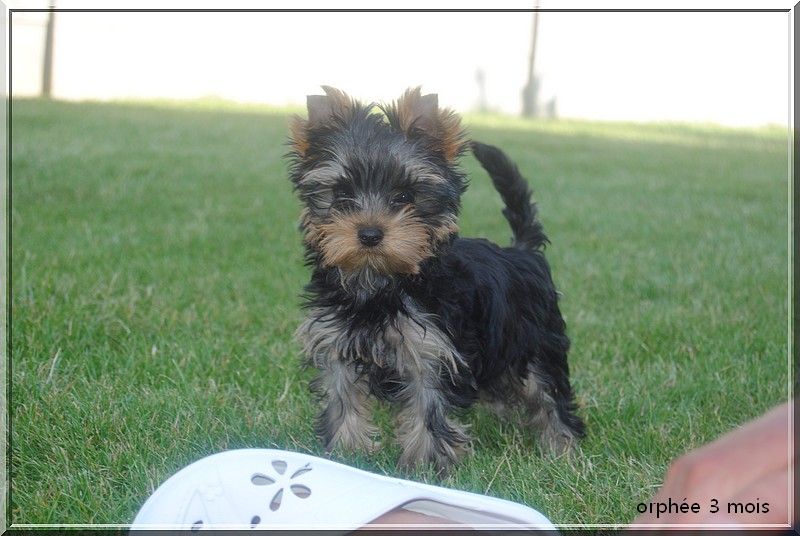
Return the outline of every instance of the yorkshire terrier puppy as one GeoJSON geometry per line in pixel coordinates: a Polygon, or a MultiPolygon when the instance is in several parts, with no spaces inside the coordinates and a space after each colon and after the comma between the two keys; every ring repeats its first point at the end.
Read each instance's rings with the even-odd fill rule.
{"type": "Polygon", "coordinates": [[[468,446],[466,429],[453,418],[453,413],[482,399],[497,408],[519,407],[526,424],[537,431],[546,450],[565,452],[585,432],[572,395],[567,361],[568,341],[549,267],[542,251],[546,241],[528,186],[515,165],[497,148],[466,140],[457,114],[438,107],[437,95],[421,95],[419,88],[407,91],[398,101],[385,106],[363,105],[335,88],[323,87],[326,94],[307,97],[308,119],[294,118],[290,138],[290,177],[303,206],[301,222],[307,262],[314,270],[306,290],[308,316],[297,331],[309,364],[320,372],[312,384],[324,404],[316,428],[327,449],[373,449],[377,431],[370,417],[374,397],[397,405],[397,438],[402,446],[401,466],[433,463],[440,471],[450,466],[468,446]],[[468,184],[457,162],[468,146],[486,170],[507,207],[503,211],[513,232],[513,245],[504,249],[485,240],[458,237],[460,198],[468,184]]]}

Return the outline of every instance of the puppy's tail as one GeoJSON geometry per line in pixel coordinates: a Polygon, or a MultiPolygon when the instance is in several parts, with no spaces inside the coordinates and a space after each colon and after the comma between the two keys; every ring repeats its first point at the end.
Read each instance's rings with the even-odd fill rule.
{"type": "Polygon", "coordinates": [[[531,201],[531,192],[526,181],[521,175],[516,165],[500,150],[493,146],[473,141],[470,145],[473,153],[482,166],[489,174],[506,207],[503,212],[510,225],[514,236],[513,245],[518,248],[535,250],[539,249],[549,242],[537,217],[537,205],[531,201]]]}

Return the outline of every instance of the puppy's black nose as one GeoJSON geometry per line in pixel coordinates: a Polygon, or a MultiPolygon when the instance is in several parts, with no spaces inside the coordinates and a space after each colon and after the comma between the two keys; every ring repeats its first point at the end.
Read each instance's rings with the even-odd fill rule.
{"type": "Polygon", "coordinates": [[[375,246],[380,243],[384,235],[382,230],[378,228],[374,227],[367,227],[359,229],[358,233],[358,237],[360,241],[364,246],[371,247],[375,246]]]}

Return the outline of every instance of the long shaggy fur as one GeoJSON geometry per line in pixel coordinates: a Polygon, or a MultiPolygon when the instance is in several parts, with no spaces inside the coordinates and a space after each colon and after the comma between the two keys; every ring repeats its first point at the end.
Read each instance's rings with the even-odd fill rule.
{"type": "Polygon", "coordinates": [[[550,270],[541,248],[547,242],[527,185],[514,164],[497,148],[475,142],[469,146],[492,179],[506,206],[504,212],[514,234],[513,247],[502,248],[485,240],[458,237],[456,223],[466,180],[456,162],[467,146],[457,115],[439,108],[436,97],[411,90],[379,113],[332,88],[325,88],[326,96],[310,96],[308,119],[296,119],[292,127],[290,177],[304,206],[301,218],[307,261],[313,270],[306,291],[308,317],[297,331],[309,364],[320,371],[314,384],[323,405],[316,428],[327,448],[371,448],[377,432],[370,419],[370,396],[392,403],[397,409],[397,438],[402,447],[401,465],[432,464],[444,470],[469,448],[467,430],[457,422],[454,413],[482,399],[496,407],[520,409],[525,423],[539,434],[544,448],[561,453],[585,433],[571,391],[567,358],[569,344],[550,270]],[[366,245],[359,233],[365,229],[380,233],[379,243],[366,245]]]}

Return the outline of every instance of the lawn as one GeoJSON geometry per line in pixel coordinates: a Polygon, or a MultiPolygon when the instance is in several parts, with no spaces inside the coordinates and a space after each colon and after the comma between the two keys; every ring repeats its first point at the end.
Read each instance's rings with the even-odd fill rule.
{"type": "MultiPolygon", "coordinates": [[[[296,225],[299,208],[286,178],[286,111],[227,104],[102,104],[14,100],[12,114],[12,262],[11,523],[128,523],[158,483],[193,460],[228,448],[271,447],[322,454],[311,427],[315,408],[292,334],[301,317],[299,294],[308,277],[296,225]]],[[[787,399],[787,132],[781,128],[725,129],[720,127],[521,120],[501,117],[467,116],[473,138],[505,147],[532,183],[552,245],[548,250],[573,345],[570,368],[589,435],[574,458],[546,459],[538,453],[534,438],[512,422],[499,422],[479,407],[465,416],[474,436],[474,452],[443,480],[426,471],[404,476],[527,503],[562,524],[625,523],[656,489],[670,459],[717,436],[787,399]]],[[[463,201],[462,233],[507,243],[510,234],[489,180],[471,157],[464,158],[472,183],[463,201]]],[[[340,460],[375,472],[396,475],[397,447],[388,442],[377,455],[339,455],[340,460]]],[[[381,412],[383,433],[391,433],[390,414],[381,412]]]]}

